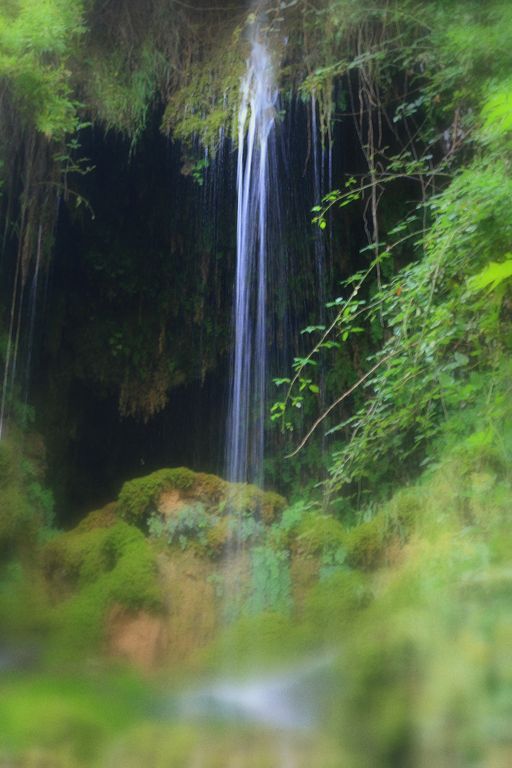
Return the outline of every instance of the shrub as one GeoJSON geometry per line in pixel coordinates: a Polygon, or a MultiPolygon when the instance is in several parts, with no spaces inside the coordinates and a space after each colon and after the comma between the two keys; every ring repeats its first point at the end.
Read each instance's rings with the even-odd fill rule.
{"type": "Polygon", "coordinates": [[[250,592],[245,607],[245,612],[252,614],[257,614],[267,611],[285,614],[292,608],[291,589],[291,580],[289,566],[289,554],[284,551],[278,551],[266,546],[256,546],[251,551],[251,575],[250,592]]]}
{"type": "Polygon", "coordinates": [[[168,545],[178,545],[182,551],[192,542],[196,542],[202,547],[206,547],[208,543],[208,533],[219,521],[218,517],[208,513],[202,503],[196,502],[181,507],[175,514],[165,520],[159,515],[155,515],[150,518],[148,526],[150,534],[156,537],[165,539],[168,545]]]}
{"type": "Polygon", "coordinates": [[[333,516],[310,513],[300,524],[297,529],[296,542],[296,546],[299,551],[307,555],[320,555],[337,550],[341,548],[346,548],[347,542],[347,533],[344,527],[333,516]]]}
{"type": "Polygon", "coordinates": [[[421,488],[417,486],[413,487],[407,487],[395,493],[391,500],[385,506],[384,511],[390,530],[398,534],[402,541],[408,538],[415,525],[422,516],[424,511],[424,501],[421,494],[421,488]]]}
{"type": "Polygon", "coordinates": [[[352,567],[367,570],[374,568],[380,564],[385,546],[389,538],[387,523],[384,514],[381,512],[371,520],[363,522],[349,530],[346,541],[347,545],[347,562],[352,567]]]}

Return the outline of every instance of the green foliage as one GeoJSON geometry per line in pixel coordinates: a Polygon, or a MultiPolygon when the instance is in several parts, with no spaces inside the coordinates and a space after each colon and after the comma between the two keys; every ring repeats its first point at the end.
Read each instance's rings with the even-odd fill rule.
{"type": "Polygon", "coordinates": [[[330,552],[335,552],[346,548],[346,531],[338,520],[331,516],[312,513],[305,518],[298,527],[296,533],[296,545],[299,551],[307,556],[312,555],[324,555],[330,552]]]}
{"type": "Polygon", "coordinates": [[[512,254],[506,254],[504,262],[492,262],[485,266],[481,272],[470,279],[470,287],[476,290],[488,289],[490,291],[494,290],[502,284],[506,280],[512,276],[512,254]]]}
{"type": "Polygon", "coordinates": [[[377,567],[382,561],[384,549],[388,538],[386,518],[383,514],[378,514],[370,520],[361,523],[349,530],[346,544],[347,550],[347,561],[350,566],[363,570],[368,570],[377,567]]]}
{"type": "Polygon", "coordinates": [[[403,464],[408,456],[417,456],[419,447],[430,442],[439,431],[449,409],[464,407],[490,384],[490,378],[478,379],[477,372],[495,370],[501,352],[507,349],[507,327],[502,315],[503,291],[484,296],[476,290],[487,286],[496,287],[508,278],[508,262],[488,265],[492,257],[506,252],[512,227],[508,202],[512,189],[507,166],[498,158],[476,161],[456,178],[445,192],[430,202],[433,218],[432,229],[420,240],[421,259],[404,268],[367,303],[358,298],[358,288],[369,272],[356,275],[352,281],[357,286],[336,316],[329,331],[342,340],[356,313],[366,315],[366,322],[384,324],[386,342],[368,362],[368,369],[361,381],[369,395],[366,403],[347,420],[331,427],[330,433],[350,429],[352,436],[334,455],[329,486],[337,489],[349,482],[374,476],[373,481],[390,469],[381,463],[389,452],[403,464]]]}
{"type": "Polygon", "coordinates": [[[301,642],[294,633],[294,625],[289,616],[278,613],[266,612],[255,615],[243,615],[220,632],[218,637],[207,651],[205,655],[206,664],[212,668],[221,670],[225,668],[226,658],[230,659],[233,673],[243,672],[252,668],[260,668],[263,663],[267,670],[269,664],[278,661],[289,661],[291,654],[302,648],[301,642]],[[286,643],[283,642],[283,637],[287,639],[286,643]]]}
{"type": "Polygon", "coordinates": [[[26,498],[22,492],[14,486],[9,486],[5,489],[0,490],[0,546],[3,550],[7,549],[14,553],[17,547],[25,537],[29,542],[33,537],[33,525],[34,520],[31,508],[26,498]]]}
{"type": "Polygon", "coordinates": [[[96,111],[96,119],[102,122],[109,128],[113,128],[130,136],[133,146],[140,137],[146,126],[151,107],[157,97],[158,79],[160,74],[165,71],[165,61],[161,52],[155,49],[149,41],[143,44],[137,56],[137,66],[128,65],[126,59],[126,51],[119,49],[108,52],[107,57],[98,57],[91,69],[91,77],[87,84],[90,102],[96,111]]]}
{"type": "Polygon", "coordinates": [[[219,517],[208,513],[202,503],[196,502],[180,507],[178,511],[166,519],[159,516],[151,516],[148,523],[148,530],[150,535],[160,538],[164,538],[169,545],[178,545],[183,551],[193,541],[205,549],[209,542],[211,530],[219,523],[219,517]]]}
{"type": "Polygon", "coordinates": [[[49,138],[62,138],[64,134],[74,131],[77,125],[77,102],[73,99],[69,63],[74,48],[85,31],[82,0],[26,0],[10,3],[0,11],[0,77],[6,81],[27,124],[33,123],[38,130],[49,138]]]}
{"type": "Polygon", "coordinates": [[[251,549],[251,578],[250,591],[246,602],[243,611],[252,614],[260,614],[267,611],[284,614],[291,610],[292,605],[291,594],[291,580],[289,570],[289,554],[284,551],[277,551],[271,547],[263,546],[256,546],[251,549]]]}
{"type": "Polygon", "coordinates": [[[43,484],[44,474],[44,460],[37,456],[31,457],[23,455],[23,442],[29,442],[30,437],[19,433],[13,428],[10,434],[0,442],[0,549],[7,558],[23,555],[24,559],[30,560],[30,554],[44,530],[49,528],[53,521],[54,500],[52,492],[43,484]]]}
{"type": "MultiPolygon", "coordinates": [[[[202,39],[202,49],[196,59],[184,74],[183,81],[168,100],[162,122],[162,129],[170,133],[191,151],[198,139],[214,156],[224,136],[237,139],[237,119],[240,84],[240,80],[245,66],[244,47],[241,37],[241,29],[238,24],[233,27],[227,26],[219,31],[213,47],[211,39],[202,39]]],[[[194,174],[197,169],[198,160],[192,159],[191,163],[185,163],[185,171],[194,174]]]]}
{"type": "Polygon", "coordinates": [[[295,503],[285,508],[279,520],[273,523],[268,533],[268,540],[278,549],[289,549],[297,534],[297,531],[301,525],[311,514],[311,510],[313,505],[302,500],[295,503]]]}
{"type": "Polygon", "coordinates": [[[482,141],[493,143],[504,140],[510,141],[510,137],[512,130],[512,86],[509,82],[501,83],[493,89],[484,103],[482,110],[483,125],[482,128],[482,141]]]}

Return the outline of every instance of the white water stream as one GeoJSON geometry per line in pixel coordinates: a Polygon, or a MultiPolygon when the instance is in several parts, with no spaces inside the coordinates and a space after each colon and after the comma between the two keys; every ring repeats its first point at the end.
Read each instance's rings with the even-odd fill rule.
{"type": "Polygon", "coordinates": [[[251,52],[242,84],[239,118],[237,183],[238,200],[237,213],[237,258],[233,320],[234,326],[234,345],[227,439],[227,479],[234,482],[262,482],[264,443],[265,393],[267,374],[267,268],[269,256],[268,215],[270,195],[269,184],[271,165],[275,160],[275,117],[278,95],[273,64],[261,25],[255,22],[251,42],[251,52]]]}

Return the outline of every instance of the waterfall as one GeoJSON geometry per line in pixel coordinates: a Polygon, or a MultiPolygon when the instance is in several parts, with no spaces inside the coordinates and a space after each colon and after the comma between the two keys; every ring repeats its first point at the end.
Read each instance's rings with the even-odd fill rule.
{"type": "Polygon", "coordinates": [[[275,161],[275,117],[278,95],[272,60],[261,25],[255,22],[246,73],[242,81],[238,128],[237,204],[237,256],[233,320],[234,332],[234,343],[227,437],[227,479],[234,482],[262,482],[264,443],[265,393],[267,374],[267,269],[269,255],[269,208],[272,165],[275,161]]]}

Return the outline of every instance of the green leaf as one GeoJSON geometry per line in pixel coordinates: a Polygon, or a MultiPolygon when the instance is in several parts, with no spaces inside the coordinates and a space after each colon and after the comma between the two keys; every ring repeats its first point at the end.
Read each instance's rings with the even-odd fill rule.
{"type": "Polygon", "coordinates": [[[495,290],[499,285],[512,276],[512,253],[505,254],[506,261],[500,262],[492,262],[485,267],[482,271],[469,280],[469,286],[472,291],[479,291],[487,288],[490,291],[495,290]]]}

